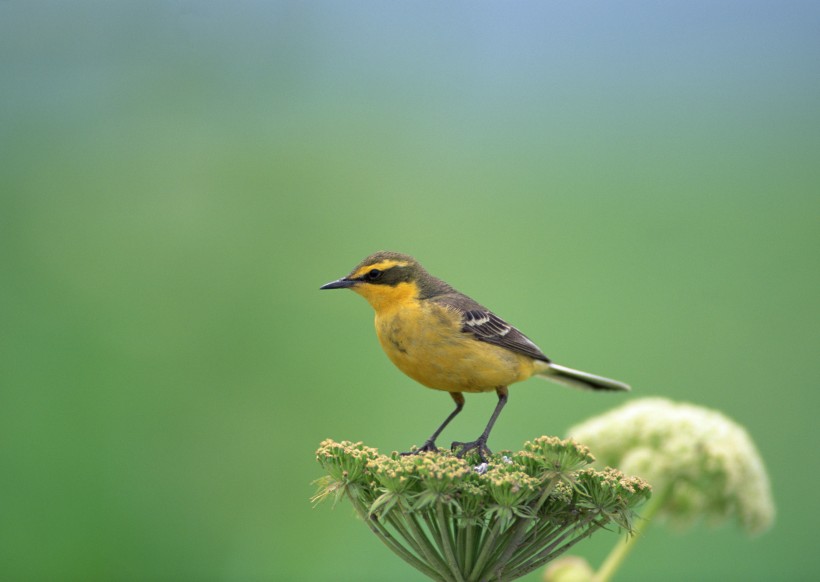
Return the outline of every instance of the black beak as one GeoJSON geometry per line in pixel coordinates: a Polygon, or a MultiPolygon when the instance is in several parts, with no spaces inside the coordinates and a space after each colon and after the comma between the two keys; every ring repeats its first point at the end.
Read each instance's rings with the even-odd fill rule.
{"type": "Polygon", "coordinates": [[[321,287],[320,286],[320,290],[349,288],[355,285],[357,281],[349,279],[345,277],[326,284],[321,287]]]}

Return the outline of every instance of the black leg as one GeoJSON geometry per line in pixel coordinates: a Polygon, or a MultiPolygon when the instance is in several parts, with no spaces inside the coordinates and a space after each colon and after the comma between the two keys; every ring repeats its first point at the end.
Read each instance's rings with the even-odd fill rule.
{"type": "Polygon", "coordinates": [[[488,456],[491,452],[486,444],[489,435],[501,411],[507,402],[508,396],[508,390],[505,385],[496,389],[499,400],[493,413],[485,429],[476,441],[468,442],[452,442],[452,449],[461,448],[456,456],[462,457],[468,452],[476,449],[482,462],[486,462],[485,452],[488,456]]]}
{"type": "Polygon", "coordinates": [[[420,448],[412,452],[400,453],[403,455],[417,454],[421,452],[433,451],[437,451],[437,446],[435,445],[435,441],[446,426],[460,413],[464,406],[465,400],[462,394],[457,392],[450,392],[451,397],[456,402],[456,407],[435,431],[425,442],[420,448]]]}

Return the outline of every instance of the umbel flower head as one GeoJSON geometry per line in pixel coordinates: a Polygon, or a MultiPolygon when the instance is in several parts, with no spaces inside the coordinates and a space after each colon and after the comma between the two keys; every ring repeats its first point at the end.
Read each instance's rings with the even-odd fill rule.
{"type": "Polygon", "coordinates": [[[747,432],[739,425],[719,412],[690,404],[677,403],[661,398],[647,398],[634,401],[571,428],[569,435],[588,444],[603,463],[640,476],[652,484],[659,502],[658,513],[683,526],[703,517],[714,523],[733,517],[750,533],[762,532],[773,523],[775,513],[768,476],[760,456],[747,432]]]}
{"type": "Polygon", "coordinates": [[[646,482],[613,469],[598,471],[588,466],[595,460],[586,446],[553,437],[540,437],[526,444],[520,453],[491,455],[487,462],[473,467],[479,456],[459,458],[448,451],[425,452],[407,456],[378,454],[376,450],[359,443],[324,441],[315,455],[327,474],[317,482],[320,487],[314,500],[347,497],[363,520],[388,548],[431,579],[452,582],[513,580],[545,564],[597,530],[612,524],[630,531],[635,508],[649,498],[652,491],[646,482]]]}

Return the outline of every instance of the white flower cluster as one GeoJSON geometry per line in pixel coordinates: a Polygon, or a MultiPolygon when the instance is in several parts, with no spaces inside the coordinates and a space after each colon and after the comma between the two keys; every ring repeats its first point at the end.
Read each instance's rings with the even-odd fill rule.
{"type": "Polygon", "coordinates": [[[640,476],[651,483],[656,495],[667,495],[659,511],[678,524],[687,525],[701,517],[717,522],[734,516],[749,533],[758,533],[769,527],[774,519],[775,511],[765,467],[755,446],[745,429],[719,412],[701,407],[660,398],[647,398],[634,401],[569,429],[569,436],[589,447],[600,463],[618,468],[628,474],[640,476]]]}

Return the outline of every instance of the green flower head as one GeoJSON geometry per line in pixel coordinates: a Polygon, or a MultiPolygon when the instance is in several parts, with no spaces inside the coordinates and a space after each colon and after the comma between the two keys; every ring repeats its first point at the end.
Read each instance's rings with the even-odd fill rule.
{"type": "Polygon", "coordinates": [[[316,455],[317,460],[329,474],[333,478],[339,481],[345,481],[354,482],[360,479],[368,462],[378,456],[378,450],[365,446],[360,442],[355,443],[348,441],[343,441],[339,444],[327,438],[321,443],[316,455]]]}
{"type": "Polygon", "coordinates": [[[314,499],[347,496],[363,520],[390,550],[430,578],[455,582],[459,580],[513,580],[545,564],[608,524],[630,527],[633,508],[646,498],[646,487],[615,471],[601,472],[582,469],[594,459],[587,448],[572,441],[540,436],[527,444],[522,452],[492,455],[477,468],[447,451],[425,452],[407,456],[385,456],[359,443],[324,441],[317,452],[317,459],[328,474],[317,482],[320,489],[314,499]]]}

